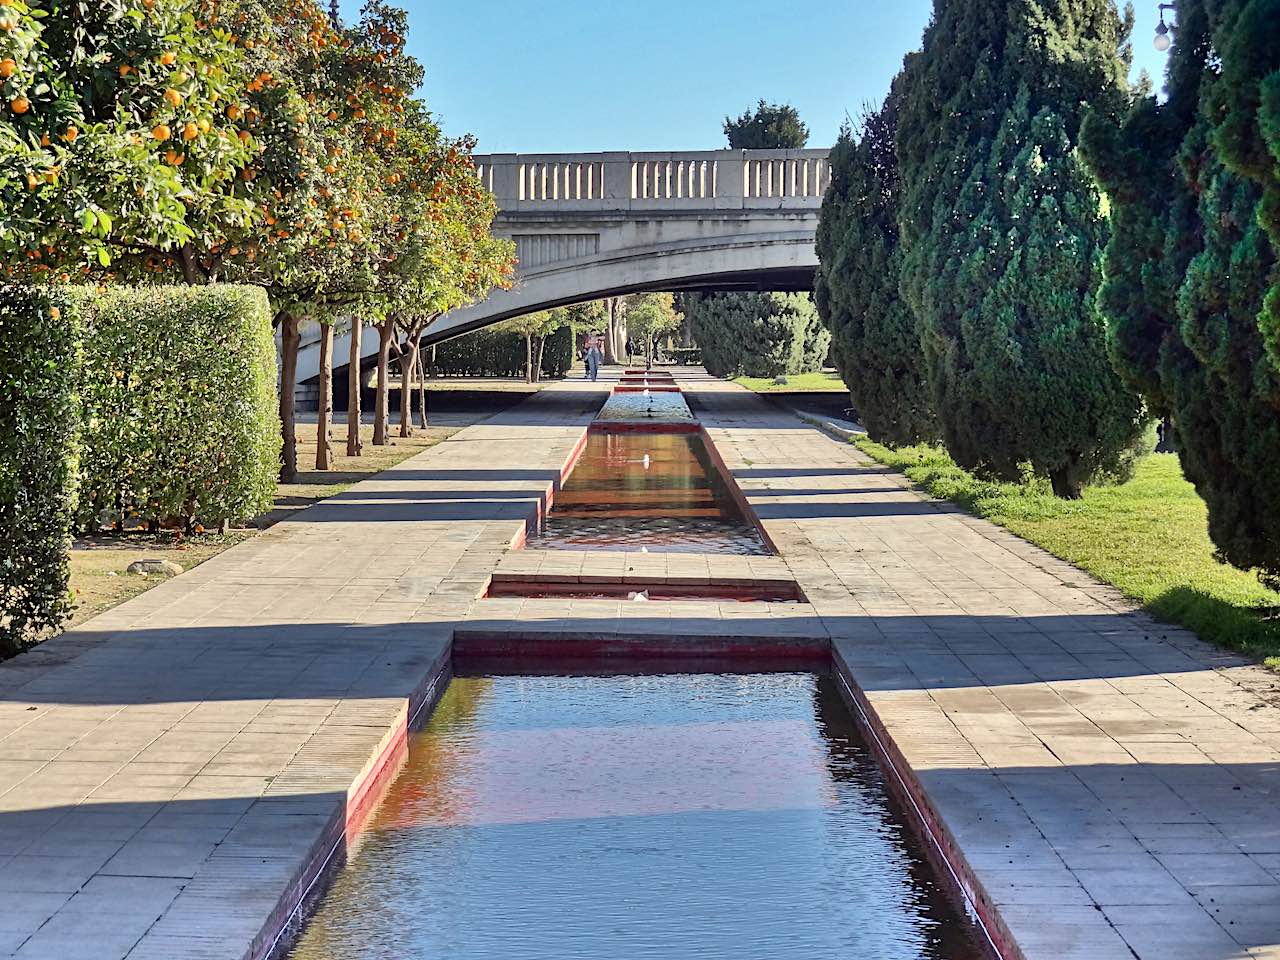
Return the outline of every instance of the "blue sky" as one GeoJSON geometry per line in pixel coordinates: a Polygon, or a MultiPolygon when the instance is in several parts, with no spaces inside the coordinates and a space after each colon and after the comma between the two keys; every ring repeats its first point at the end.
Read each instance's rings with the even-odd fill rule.
{"type": "MultiPolygon", "coordinates": [[[[857,115],[863,104],[881,98],[904,55],[918,45],[932,5],[930,0],[767,0],[472,0],[399,0],[410,12],[409,50],[426,66],[425,98],[449,134],[475,133],[479,152],[554,152],[610,150],[712,149],[723,146],[723,116],[740,113],[761,98],[795,104],[811,131],[810,146],[830,145],[846,115],[857,115]]],[[[1134,33],[1135,63],[1158,77],[1165,59],[1150,46],[1157,15],[1155,1],[1141,0],[1134,33]]],[[[342,0],[344,16],[355,17],[360,0],[342,0]]]]}

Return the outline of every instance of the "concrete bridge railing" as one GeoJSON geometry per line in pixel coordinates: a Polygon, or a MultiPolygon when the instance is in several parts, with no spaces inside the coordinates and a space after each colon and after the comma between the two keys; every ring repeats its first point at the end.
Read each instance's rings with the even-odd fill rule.
{"type": "Polygon", "coordinates": [[[818,208],[830,177],[827,150],[722,150],[670,152],[620,152],[573,154],[493,154],[476,156],[477,174],[486,188],[493,192],[504,215],[529,212],[653,211],[670,210],[818,208]]]}

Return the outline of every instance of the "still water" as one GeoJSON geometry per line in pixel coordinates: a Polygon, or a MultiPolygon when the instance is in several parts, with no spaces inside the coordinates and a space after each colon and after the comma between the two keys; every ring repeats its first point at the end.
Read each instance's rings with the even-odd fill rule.
{"type": "Polygon", "coordinates": [[[567,481],[557,495],[542,531],[528,542],[534,549],[612,550],[763,555],[770,553],[757,530],[743,515],[718,470],[712,465],[700,435],[691,433],[593,432],[567,481]]]}
{"type": "Polygon", "coordinates": [[[940,892],[912,837],[892,809],[879,771],[830,678],[807,673],[591,677],[517,676],[455,679],[412,747],[407,765],[381,805],[356,855],[338,876],[292,952],[291,960],[390,960],[394,958],[509,958],[513,960],[836,960],[978,960],[969,929],[940,892]]]}

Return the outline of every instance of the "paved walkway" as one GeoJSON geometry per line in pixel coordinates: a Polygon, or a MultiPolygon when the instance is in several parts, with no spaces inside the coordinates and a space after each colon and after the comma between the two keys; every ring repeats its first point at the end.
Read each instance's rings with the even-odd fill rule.
{"type": "Polygon", "coordinates": [[[833,638],[838,650],[1026,957],[1057,960],[1224,960],[1237,957],[1280,958],[1280,685],[1274,675],[1138,613],[1117,592],[1000,528],[912,493],[900,477],[765,404],[712,381],[687,383],[693,406],[833,638]]]}
{"type": "Polygon", "coordinates": [[[0,958],[238,958],[266,953],[285,907],[310,880],[303,865],[346,825],[358,785],[386,755],[447,655],[450,636],[687,638],[696,650],[714,640],[830,637],[976,879],[1027,958],[1280,958],[1280,694],[1273,676],[1136,613],[1111,590],[996,527],[917,496],[897,477],[741,388],[693,375],[682,378],[693,405],[782,555],[779,559],[508,551],[580,439],[609,385],[567,381],[306,512],[0,668],[0,958]],[[618,601],[475,599],[495,571],[771,580],[788,573],[803,585],[809,604],[639,604],[618,601]]]}

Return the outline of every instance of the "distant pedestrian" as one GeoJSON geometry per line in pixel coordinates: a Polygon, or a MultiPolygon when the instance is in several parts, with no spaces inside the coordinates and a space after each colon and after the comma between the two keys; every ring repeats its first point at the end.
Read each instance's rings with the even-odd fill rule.
{"type": "Polygon", "coordinates": [[[586,360],[589,380],[596,381],[598,376],[600,366],[603,360],[603,353],[599,334],[595,334],[588,338],[586,360]]]}
{"type": "Polygon", "coordinates": [[[625,344],[628,365],[631,365],[633,356],[638,352],[635,341],[631,337],[627,337],[625,344]]]}

